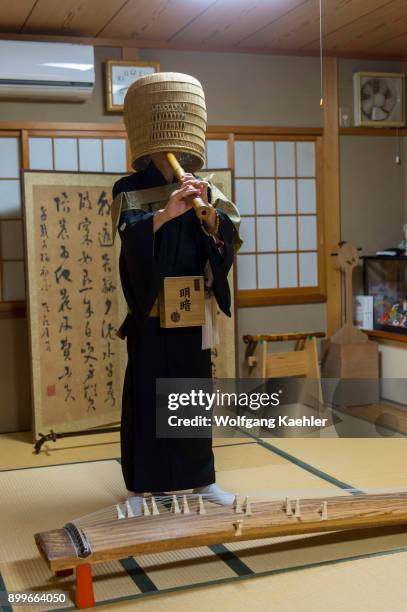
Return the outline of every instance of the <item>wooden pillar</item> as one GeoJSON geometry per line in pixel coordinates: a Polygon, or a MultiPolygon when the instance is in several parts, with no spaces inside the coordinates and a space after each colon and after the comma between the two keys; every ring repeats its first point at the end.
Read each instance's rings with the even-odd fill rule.
{"type": "Polygon", "coordinates": [[[339,110],[338,99],[338,70],[336,58],[325,58],[323,64],[324,89],[323,124],[324,131],[323,140],[323,196],[326,278],[327,306],[327,332],[330,336],[341,327],[341,281],[340,272],[337,268],[337,258],[331,256],[331,252],[337,252],[338,244],[341,238],[340,233],[340,192],[339,169],[339,135],[338,114],[339,110]]]}
{"type": "MultiPolygon", "coordinates": [[[[405,132],[405,127],[400,129],[399,136],[401,140],[400,145],[401,163],[403,168],[404,178],[404,191],[403,195],[404,201],[404,216],[403,214],[404,223],[407,223],[407,135],[405,132]]],[[[407,121],[407,98],[406,94],[407,88],[405,88],[404,99],[404,116],[405,126],[407,121]]],[[[405,61],[402,68],[402,71],[407,79],[407,64],[405,61]]]]}
{"type": "MultiPolygon", "coordinates": [[[[399,137],[403,139],[401,147],[402,153],[401,152],[402,158],[401,162],[403,167],[404,177],[404,214],[403,218],[405,223],[407,223],[407,138],[404,134],[399,137]]],[[[406,116],[407,119],[407,113],[406,116]]]]}
{"type": "MultiPolygon", "coordinates": [[[[122,55],[122,60],[133,61],[139,59],[139,49],[134,47],[122,47],[121,51],[122,55]]],[[[126,144],[127,170],[129,173],[133,172],[131,156],[130,145],[129,141],[127,139],[126,144]]]]}

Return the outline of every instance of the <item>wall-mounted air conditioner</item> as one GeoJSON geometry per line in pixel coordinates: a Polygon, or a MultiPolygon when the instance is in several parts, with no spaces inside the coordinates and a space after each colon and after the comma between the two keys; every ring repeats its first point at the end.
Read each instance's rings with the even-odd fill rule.
{"type": "Polygon", "coordinates": [[[12,98],[60,100],[80,102],[89,98],[93,90],[95,81],[94,58],[93,46],[76,44],[17,41],[0,40],[0,98],[12,98]]]}

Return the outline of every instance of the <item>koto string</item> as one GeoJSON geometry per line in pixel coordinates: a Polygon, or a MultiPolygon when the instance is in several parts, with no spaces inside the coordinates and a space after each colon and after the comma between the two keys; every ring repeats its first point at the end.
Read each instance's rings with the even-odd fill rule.
{"type": "MultiPolygon", "coordinates": [[[[356,494],[363,496],[367,494],[388,494],[402,492],[404,489],[395,487],[391,489],[385,488],[364,488],[362,493],[357,489],[354,488],[344,489],[339,492],[331,488],[305,489],[286,489],[270,491],[253,491],[239,492],[236,496],[242,502],[246,497],[252,502],[267,500],[283,501],[288,497],[293,499],[298,498],[306,498],[311,499],[326,496],[326,498],[351,495],[356,494]]],[[[94,525],[105,522],[117,520],[117,506],[125,509],[125,500],[121,500],[118,504],[112,505],[72,520],[77,525],[82,527],[94,525]]],[[[183,497],[187,498],[187,504],[191,503],[191,511],[194,512],[200,496],[204,502],[210,501],[210,495],[178,492],[177,493],[165,495],[145,496],[147,503],[153,496],[162,513],[168,512],[170,508],[175,494],[179,503],[182,503],[183,497]]],[[[215,504],[211,504],[210,507],[220,507],[215,504]]]]}

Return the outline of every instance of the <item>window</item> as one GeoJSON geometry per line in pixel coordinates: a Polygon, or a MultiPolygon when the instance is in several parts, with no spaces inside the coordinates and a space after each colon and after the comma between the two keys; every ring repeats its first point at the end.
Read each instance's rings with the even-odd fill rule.
{"type": "Polygon", "coordinates": [[[228,157],[228,141],[219,139],[208,139],[206,143],[206,161],[205,168],[210,169],[226,169],[230,167],[228,157]]]}
{"type": "Polygon", "coordinates": [[[38,137],[29,137],[29,164],[31,170],[65,171],[76,172],[87,172],[126,173],[127,169],[126,144],[126,138],[102,138],[38,137]]]}
{"type": "MultiPolygon", "coordinates": [[[[25,138],[22,137],[23,131],[0,133],[0,158],[2,162],[0,169],[0,303],[4,303],[1,312],[7,312],[7,304],[25,301],[25,276],[21,198],[20,168],[24,165],[27,170],[81,172],[128,173],[127,152],[127,141],[124,133],[118,131],[112,136],[103,132],[95,132],[93,136],[72,131],[60,136],[51,131],[38,135],[34,132],[25,132],[25,138]]],[[[19,309],[10,308],[10,312],[19,311],[19,309]]]]}
{"type": "Polygon", "coordinates": [[[231,167],[234,171],[234,199],[242,217],[241,232],[244,243],[237,257],[237,280],[239,305],[247,305],[317,301],[323,300],[321,261],[322,233],[320,225],[318,194],[319,187],[318,164],[319,141],[316,137],[236,135],[233,140],[233,155],[228,157],[228,146],[231,140],[217,138],[207,140],[207,168],[231,167]]]}
{"type": "Polygon", "coordinates": [[[15,301],[24,300],[25,296],[23,237],[21,214],[20,161],[20,138],[14,136],[0,135],[0,158],[2,162],[0,168],[0,290],[0,301],[15,301]]]}
{"type": "MultiPolygon", "coordinates": [[[[236,128],[235,132],[220,126],[210,128],[206,148],[206,169],[232,169],[234,176],[234,198],[242,217],[242,233],[245,243],[237,257],[236,276],[238,291],[238,304],[242,306],[282,303],[324,301],[324,282],[322,248],[322,229],[319,192],[321,178],[319,174],[321,141],[320,130],[273,128],[236,128]]],[[[0,157],[3,163],[0,169],[0,311],[6,312],[9,307],[1,302],[13,303],[25,300],[23,240],[21,201],[20,168],[43,171],[127,173],[129,168],[127,139],[122,125],[107,125],[91,131],[83,124],[74,130],[43,128],[0,131],[0,157]]]]}

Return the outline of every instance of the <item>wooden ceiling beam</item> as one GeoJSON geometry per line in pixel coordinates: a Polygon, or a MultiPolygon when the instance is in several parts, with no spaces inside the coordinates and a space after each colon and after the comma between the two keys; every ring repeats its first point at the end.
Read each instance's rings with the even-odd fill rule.
{"type": "MultiPolygon", "coordinates": [[[[368,17],[385,8],[393,2],[393,0],[368,0],[364,2],[360,2],[360,0],[352,0],[348,3],[344,4],[341,0],[335,0],[335,2],[324,4],[323,17],[324,47],[327,49],[329,45],[328,42],[330,37],[341,36],[346,40],[349,31],[348,28],[357,27],[357,24],[363,23],[368,17]]],[[[319,50],[319,31],[316,31],[313,40],[300,47],[306,50],[319,50]]]]}
{"type": "Polygon", "coordinates": [[[233,46],[240,43],[257,31],[262,30],[265,25],[274,22],[284,15],[298,8],[305,0],[277,0],[272,3],[268,0],[260,0],[254,5],[248,2],[237,2],[233,5],[229,2],[221,2],[215,3],[202,14],[200,18],[171,37],[171,42],[186,44],[233,46]]]}
{"type": "MultiPolygon", "coordinates": [[[[342,49],[346,48],[347,53],[369,52],[372,48],[379,45],[384,41],[403,34],[407,32],[407,4],[405,0],[392,0],[381,7],[374,10],[339,29],[332,33],[324,35],[324,46],[326,51],[331,52],[340,53],[342,49]]],[[[319,42],[315,42],[307,48],[315,50],[319,47],[319,42]]]]}
{"type": "Polygon", "coordinates": [[[78,0],[37,0],[33,8],[20,31],[26,34],[32,33],[78,35],[95,36],[105,25],[126,4],[126,0],[110,0],[106,1],[94,0],[89,0],[85,2],[78,0]]]}
{"type": "Polygon", "coordinates": [[[384,54],[393,55],[400,54],[400,49],[404,50],[403,59],[407,59],[407,30],[406,32],[396,37],[392,37],[384,41],[377,45],[373,46],[370,50],[371,53],[375,53],[376,57],[378,54],[380,57],[384,54]]]}
{"type": "MultiPolygon", "coordinates": [[[[240,48],[234,47],[211,47],[196,45],[186,45],[141,39],[103,38],[76,36],[21,34],[6,32],[0,32],[0,40],[14,40],[75,43],[92,45],[98,47],[149,49],[164,49],[195,52],[222,53],[241,53],[265,55],[277,55],[311,57],[318,57],[319,53],[315,51],[277,49],[244,47],[240,48]]],[[[405,44],[401,52],[393,51],[386,53],[379,53],[374,51],[353,53],[341,52],[326,52],[324,56],[357,59],[399,61],[407,60],[407,44],[405,44]]]]}
{"type": "Polygon", "coordinates": [[[10,0],[0,0],[1,30],[5,32],[18,32],[25,22],[35,5],[35,0],[18,0],[18,2],[10,2],[10,0]]]}
{"type": "Polygon", "coordinates": [[[121,37],[129,39],[147,38],[164,42],[181,29],[200,17],[216,0],[176,0],[176,2],[168,2],[168,0],[128,0],[123,8],[99,31],[98,36],[109,37],[121,37]]]}
{"type": "MultiPolygon", "coordinates": [[[[277,20],[267,25],[244,40],[244,43],[251,46],[268,47],[272,50],[276,48],[280,50],[296,48],[297,50],[316,42],[319,48],[319,0],[306,0],[296,9],[289,12],[277,20]]],[[[393,0],[349,0],[345,3],[341,0],[330,0],[323,3],[323,27],[325,35],[347,27],[351,23],[378,8],[382,7],[393,0]]],[[[311,48],[316,48],[314,43],[311,48]]]]}

